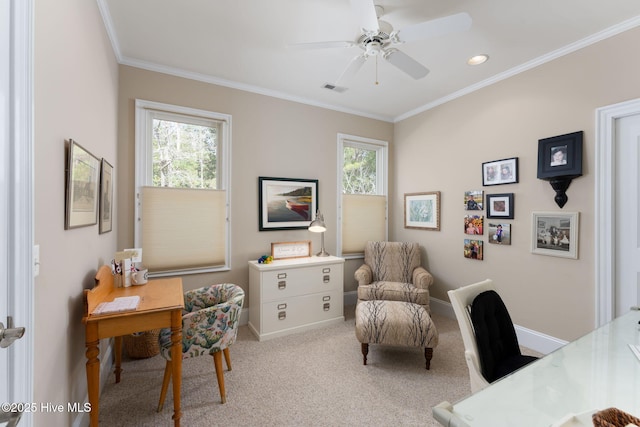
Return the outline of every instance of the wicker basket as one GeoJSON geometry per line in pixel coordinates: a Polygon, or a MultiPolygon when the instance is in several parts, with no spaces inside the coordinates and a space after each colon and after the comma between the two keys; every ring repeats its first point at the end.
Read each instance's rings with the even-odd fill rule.
{"type": "Polygon", "coordinates": [[[630,425],[635,425],[640,427],[640,419],[637,418],[627,413],[616,408],[610,408],[594,413],[592,417],[594,427],[624,427],[630,425]]]}
{"type": "Polygon", "coordinates": [[[152,357],[159,354],[159,347],[158,338],[160,329],[156,329],[154,330],[125,335],[123,341],[124,348],[128,356],[135,359],[140,359],[152,357]]]}

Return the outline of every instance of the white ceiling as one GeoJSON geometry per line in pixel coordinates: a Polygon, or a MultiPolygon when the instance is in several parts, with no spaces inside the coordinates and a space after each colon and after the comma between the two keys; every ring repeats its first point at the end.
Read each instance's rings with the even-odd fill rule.
{"type": "Polygon", "coordinates": [[[409,42],[397,47],[431,70],[425,78],[415,80],[384,60],[369,58],[343,94],[323,88],[325,83],[335,83],[352,58],[363,52],[357,47],[303,50],[290,48],[289,44],[326,41],[353,41],[361,34],[358,17],[353,14],[348,0],[97,0],[117,56],[120,63],[192,78],[227,86],[390,121],[396,121],[631,28],[640,25],[640,0],[376,0],[385,10],[381,18],[398,30],[413,24],[462,12],[471,15],[472,23],[470,30],[419,41],[409,42]],[[491,57],[485,64],[473,67],[466,64],[467,58],[481,52],[491,57]]]}

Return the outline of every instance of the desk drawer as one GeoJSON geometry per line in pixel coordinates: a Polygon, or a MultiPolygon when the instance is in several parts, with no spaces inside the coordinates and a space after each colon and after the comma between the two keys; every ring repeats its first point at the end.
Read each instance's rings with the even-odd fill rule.
{"type": "Polygon", "coordinates": [[[334,318],[343,316],[343,308],[342,295],[341,291],[329,291],[329,292],[300,296],[262,304],[262,333],[266,334],[334,318]]]}
{"type": "Polygon", "coordinates": [[[330,290],[338,290],[342,291],[343,268],[342,264],[330,264],[328,265],[314,266],[302,268],[292,268],[270,271],[262,273],[262,289],[263,301],[281,300],[290,297],[319,292],[326,292],[330,290]]]}

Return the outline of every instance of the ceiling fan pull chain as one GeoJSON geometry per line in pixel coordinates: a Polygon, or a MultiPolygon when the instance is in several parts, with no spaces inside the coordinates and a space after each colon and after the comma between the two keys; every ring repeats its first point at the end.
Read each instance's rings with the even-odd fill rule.
{"type": "Polygon", "coordinates": [[[379,84],[378,79],[378,55],[376,55],[375,58],[375,85],[377,85],[379,84]]]}

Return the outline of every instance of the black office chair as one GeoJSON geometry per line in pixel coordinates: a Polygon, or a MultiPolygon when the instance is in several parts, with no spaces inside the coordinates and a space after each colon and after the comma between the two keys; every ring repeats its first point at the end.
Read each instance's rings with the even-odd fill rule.
{"type": "Polygon", "coordinates": [[[475,338],[479,356],[482,374],[489,383],[493,382],[536,360],[536,357],[525,355],[521,353],[514,327],[508,311],[501,298],[494,290],[488,290],[476,295],[471,306],[471,320],[475,334],[475,338]]]}

